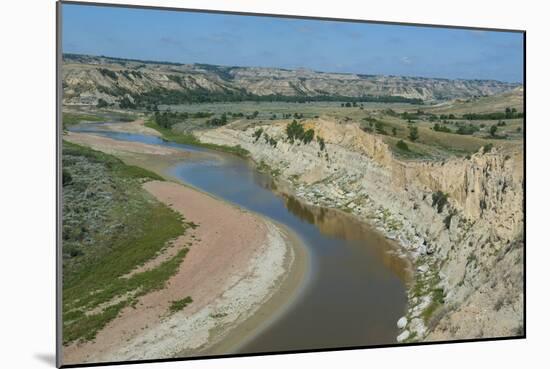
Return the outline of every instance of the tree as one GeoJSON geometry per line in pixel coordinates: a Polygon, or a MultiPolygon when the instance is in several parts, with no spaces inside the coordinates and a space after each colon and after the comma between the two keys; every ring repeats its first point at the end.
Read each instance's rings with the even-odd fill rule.
{"type": "Polygon", "coordinates": [[[119,105],[121,109],[135,109],[136,107],[136,105],[126,96],[125,96],[119,101],[119,105]]]}
{"type": "Polygon", "coordinates": [[[309,129],[307,130],[306,130],[303,136],[302,141],[305,143],[303,144],[307,144],[313,140],[314,136],[314,131],[313,129],[309,129]]]}
{"type": "Polygon", "coordinates": [[[409,126],[409,133],[408,137],[411,141],[415,142],[419,137],[418,128],[414,126],[409,126]]]}
{"type": "Polygon", "coordinates": [[[396,136],[397,132],[397,129],[394,127],[393,126],[392,131],[393,136],[396,136]]]}
{"type": "Polygon", "coordinates": [[[397,148],[402,150],[405,151],[409,151],[408,145],[402,140],[399,140],[396,145],[397,148]]]}
{"type": "Polygon", "coordinates": [[[380,121],[377,120],[375,123],[375,128],[377,133],[381,134],[386,135],[387,133],[384,128],[384,123],[380,121]]]}
{"type": "Polygon", "coordinates": [[[108,106],[108,104],[104,99],[100,98],[99,97],[97,104],[97,108],[103,108],[108,106]]]}
{"type": "Polygon", "coordinates": [[[255,139],[254,143],[255,142],[257,142],[262,135],[263,131],[263,128],[258,128],[253,134],[253,135],[255,139]]]}
{"type": "Polygon", "coordinates": [[[291,123],[287,125],[286,130],[287,136],[290,142],[293,143],[296,139],[300,140],[303,136],[304,134],[304,130],[303,125],[300,124],[294,119],[291,123]]]}
{"type": "Polygon", "coordinates": [[[323,138],[319,136],[317,136],[317,141],[319,144],[321,152],[322,151],[325,149],[325,142],[323,138]]]}
{"type": "Polygon", "coordinates": [[[494,137],[496,134],[498,128],[497,125],[493,125],[490,127],[490,131],[489,131],[491,136],[494,137]]]}

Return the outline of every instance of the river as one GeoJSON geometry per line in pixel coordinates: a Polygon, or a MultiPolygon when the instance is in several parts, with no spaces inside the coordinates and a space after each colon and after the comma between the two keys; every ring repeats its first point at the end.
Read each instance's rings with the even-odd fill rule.
{"type": "Polygon", "coordinates": [[[395,343],[398,332],[396,322],[405,312],[406,304],[407,262],[390,252],[394,246],[375,230],[348,214],[338,210],[310,206],[291,196],[278,191],[277,185],[271,177],[256,170],[249,160],[199,147],[168,142],[158,137],[101,130],[101,126],[88,124],[71,130],[100,134],[114,139],[139,142],[170,147],[188,151],[198,151],[209,154],[207,159],[183,161],[168,169],[168,174],[203,191],[279,222],[294,231],[303,242],[310,256],[310,268],[301,288],[299,296],[267,326],[238,349],[238,353],[252,353],[368,346],[395,343]]]}

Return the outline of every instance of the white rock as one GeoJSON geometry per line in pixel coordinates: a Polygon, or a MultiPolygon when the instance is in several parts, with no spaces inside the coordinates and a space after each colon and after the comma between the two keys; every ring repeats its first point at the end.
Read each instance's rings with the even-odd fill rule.
{"type": "Polygon", "coordinates": [[[425,265],[422,265],[417,268],[418,272],[423,273],[427,272],[429,269],[429,268],[427,264],[423,264],[425,265]]]}
{"type": "Polygon", "coordinates": [[[401,334],[397,336],[397,341],[400,342],[404,341],[405,340],[410,336],[410,332],[407,330],[406,330],[401,333],[401,334]]]}
{"type": "Polygon", "coordinates": [[[397,326],[399,329],[403,329],[407,325],[407,321],[408,322],[406,317],[401,317],[397,322],[397,326]]]}
{"type": "Polygon", "coordinates": [[[422,319],[418,318],[413,318],[415,319],[412,319],[409,325],[409,327],[412,331],[416,332],[418,337],[423,337],[426,332],[426,328],[424,324],[422,319]]]}

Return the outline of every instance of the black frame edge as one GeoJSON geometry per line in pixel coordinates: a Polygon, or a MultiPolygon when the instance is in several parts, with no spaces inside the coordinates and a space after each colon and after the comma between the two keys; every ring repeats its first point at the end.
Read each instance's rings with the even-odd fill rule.
{"type": "Polygon", "coordinates": [[[56,331],[55,364],[58,368],[62,366],[62,301],[62,198],[62,191],[61,180],[62,170],[61,166],[62,140],[62,78],[61,68],[62,64],[62,2],[58,1],[56,4],[56,57],[55,65],[56,91],[56,124],[55,128],[56,162],[56,257],[56,331]]]}

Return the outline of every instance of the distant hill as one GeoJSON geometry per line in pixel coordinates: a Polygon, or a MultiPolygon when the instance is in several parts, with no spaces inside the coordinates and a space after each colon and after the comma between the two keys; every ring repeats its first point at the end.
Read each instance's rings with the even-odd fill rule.
{"type": "Polygon", "coordinates": [[[62,72],[64,96],[62,101],[66,104],[118,104],[124,107],[149,107],[156,104],[175,104],[185,102],[259,100],[304,101],[354,99],[358,101],[418,102],[439,100],[464,99],[498,94],[518,88],[519,84],[487,80],[457,80],[415,77],[328,73],[302,69],[292,70],[276,68],[244,67],[232,67],[202,64],[182,64],[166,62],[157,62],[71,54],[64,54],[62,72]]]}
{"type": "Polygon", "coordinates": [[[475,97],[464,99],[458,99],[440,104],[432,109],[432,112],[437,113],[452,113],[456,114],[477,113],[489,113],[497,111],[501,112],[508,108],[515,109],[519,112],[524,112],[523,86],[521,86],[502,93],[489,96],[475,97]]]}

